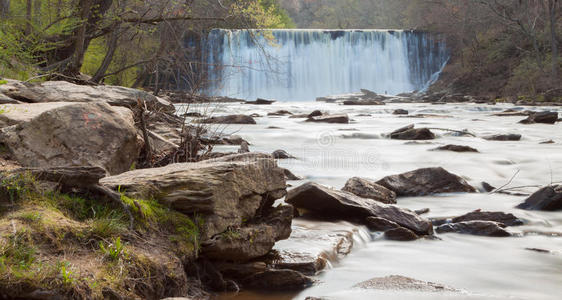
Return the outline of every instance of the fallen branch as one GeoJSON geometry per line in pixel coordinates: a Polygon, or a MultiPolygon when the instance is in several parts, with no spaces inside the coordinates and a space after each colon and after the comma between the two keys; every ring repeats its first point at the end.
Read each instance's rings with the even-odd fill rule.
{"type": "Polygon", "coordinates": [[[469,135],[473,137],[475,137],[477,136],[467,131],[463,131],[450,129],[444,128],[428,128],[426,129],[435,130],[441,130],[446,131],[459,133],[465,135],[469,135]]]}
{"type": "Polygon", "coordinates": [[[519,168],[516,172],[510,179],[507,183],[489,193],[491,194],[498,193],[496,192],[502,191],[502,189],[509,185],[519,173],[520,171],[520,169],[519,168]]]}

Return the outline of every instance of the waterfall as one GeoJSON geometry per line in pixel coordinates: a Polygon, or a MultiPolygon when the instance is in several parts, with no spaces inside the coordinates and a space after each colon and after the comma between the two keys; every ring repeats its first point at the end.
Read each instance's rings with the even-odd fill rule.
{"type": "Polygon", "coordinates": [[[206,93],[210,95],[235,97],[245,99],[266,98],[284,101],[309,101],[321,96],[357,92],[361,89],[367,89],[380,93],[397,94],[426,88],[430,82],[436,78],[448,60],[448,53],[444,41],[424,32],[393,30],[289,30],[285,29],[273,30],[234,30],[214,29],[203,40],[203,62],[206,66],[208,80],[206,93]]]}

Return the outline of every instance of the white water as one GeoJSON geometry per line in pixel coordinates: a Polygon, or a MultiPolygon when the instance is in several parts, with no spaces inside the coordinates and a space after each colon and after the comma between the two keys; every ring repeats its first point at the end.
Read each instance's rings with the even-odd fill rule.
{"type": "MultiPolygon", "coordinates": [[[[510,186],[541,185],[562,180],[562,122],[555,125],[522,125],[516,123],[523,117],[493,117],[490,113],[514,107],[510,105],[493,106],[470,104],[431,105],[427,104],[394,104],[385,106],[353,107],[311,102],[305,103],[278,103],[267,107],[235,104],[221,105],[214,110],[217,115],[235,112],[245,114],[256,113],[263,115],[283,108],[294,113],[308,113],[315,109],[336,113],[347,113],[356,121],[351,124],[322,124],[304,123],[302,119],[291,119],[287,117],[269,117],[257,118],[258,125],[229,125],[226,132],[234,132],[251,142],[250,148],[255,151],[271,152],[282,148],[301,159],[280,161],[281,165],[308,180],[341,188],[347,179],[353,176],[361,176],[374,179],[423,167],[442,166],[449,171],[464,176],[473,186],[479,186],[482,180],[497,186],[505,184],[520,169],[510,186]],[[469,130],[479,136],[497,133],[522,133],[523,139],[518,142],[494,142],[472,137],[455,137],[436,130],[440,137],[428,144],[408,144],[404,141],[391,140],[375,137],[411,123],[421,126],[469,130]],[[448,143],[473,146],[482,153],[431,152],[427,150],[448,143]],[[390,114],[395,108],[404,108],[414,113],[431,113],[452,116],[452,118],[403,118],[390,114]],[[349,139],[342,136],[362,132],[373,139],[349,139]],[[557,144],[538,144],[552,138],[557,144]],[[356,117],[367,112],[372,117],[356,117]],[[283,129],[266,129],[270,126],[277,126],[283,129]],[[359,131],[339,131],[355,128],[359,131]]],[[[398,242],[377,240],[355,250],[351,254],[317,277],[319,284],[298,294],[275,295],[243,294],[235,299],[303,299],[307,296],[327,296],[333,299],[559,299],[562,291],[562,237],[535,234],[505,238],[482,237],[456,234],[437,235],[443,240],[420,240],[412,242],[398,242]],[[395,274],[448,285],[467,292],[461,295],[445,295],[379,291],[349,291],[351,286],[374,277],[388,276],[395,274]],[[529,251],[524,248],[541,248],[554,251],[551,255],[529,251]]],[[[399,198],[398,205],[412,209],[431,208],[428,217],[456,216],[477,209],[510,212],[527,221],[525,226],[508,228],[515,233],[526,231],[555,232],[562,233],[562,212],[525,211],[513,208],[526,198],[499,194],[478,193],[474,194],[452,194],[421,197],[399,198]]],[[[222,146],[218,150],[231,151],[238,147],[222,146]]],[[[295,187],[303,182],[290,182],[295,187]]]]}
{"type": "Polygon", "coordinates": [[[210,83],[208,94],[246,99],[264,98],[286,101],[310,101],[320,96],[356,92],[363,88],[372,90],[381,94],[385,93],[395,94],[423,89],[436,77],[448,59],[445,43],[424,32],[380,30],[284,30],[269,30],[264,33],[254,30],[213,30],[204,43],[210,83]],[[271,41],[265,40],[267,36],[275,38],[271,41]]]}

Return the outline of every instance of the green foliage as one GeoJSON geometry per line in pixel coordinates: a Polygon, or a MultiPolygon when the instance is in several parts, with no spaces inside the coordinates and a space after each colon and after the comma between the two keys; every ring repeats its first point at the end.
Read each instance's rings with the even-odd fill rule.
{"type": "Polygon", "coordinates": [[[222,233],[221,232],[221,237],[224,239],[232,241],[233,240],[239,239],[241,236],[240,232],[236,230],[232,229],[229,228],[229,229],[222,233]]]}
{"type": "Polygon", "coordinates": [[[0,245],[0,264],[4,268],[10,267],[19,270],[28,270],[36,259],[36,249],[33,245],[32,239],[28,231],[24,230],[21,230],[8,237],[7,241],[0,245]]]}
{"type": "Polygon", "coordinates": [[[25,212],[17,216],[17,219],[21,220],[24,222],[31,224],[35,223],[41,220],[42,216],[41,213],[32,211],[27,211],[29,212],[25,212]]]}
{"type": "Polygon", "coordinates": [[[71,285],[75,283],[76,279],[75,280],[74,274],[71,268],[72,266],[69,262],[65,261],[62,261],[57,264],[60,274],[62,278],[62,283],[65,285],[71,285]]]}
{"type": "Polygon", "coordinates": [[[101,251],[104,255],[104,257],[110,260],[115,261],[116,261],[127,256],[125,249],[125,245],[121,242],[121,238],[117,237],[116,239],[113,239],[111,243],[104,244],[106,243],[100,241],[99,246],[101,251]]]}

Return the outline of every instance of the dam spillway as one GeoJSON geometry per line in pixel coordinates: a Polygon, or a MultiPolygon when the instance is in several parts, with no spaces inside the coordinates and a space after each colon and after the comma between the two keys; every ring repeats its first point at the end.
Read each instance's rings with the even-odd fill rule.
{"type": "Polygon", "coordinates": [[[225,96],[245,99],[266,98],[284,101],[310,101],[320,96],[357,92],[361,89],[368,89],[378,93],[395,94],[417,90],[422,90],[434,81],[448,60],[449,54],[444,41],[435,35],[425,32],[398,30],[299,30],[280,29],[274,30],[236,30],[214,29],[202,41],[202,60],[206,75],[206,94],[217,96],[225,96]]]}

